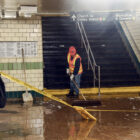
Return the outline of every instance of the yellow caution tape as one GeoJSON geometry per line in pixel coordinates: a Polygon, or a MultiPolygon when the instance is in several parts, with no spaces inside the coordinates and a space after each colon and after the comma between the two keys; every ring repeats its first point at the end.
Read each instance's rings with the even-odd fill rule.
{"type": "Polygon", "coordinates": [[[83,118],[88,119],[97,120],[95,117],[88,112],[87,111],[87,110],[82,107],[77,106],[73,106],[74,110],[75,108],[77,112],[81,115],[82,115],[83,118]]]}
{"type": "Polygon", "coordinates": [[[68,106],[75,109],[84,119],[90,119],[95,120],[97,119],[93,116],[82,107],[77,106],[73,106],[62,100],[50,94],[40,90],[39,89],[28,84],[20,80],[9,75],[2,72],[0,72],[1,75],[9,79],[10,80],[11,80],[23,86],[25,86],[25,87],[37,92],[51,99],[66,105],[67,106],[68,106]]]}
{"type": "Polygon", "coordinates": [[[94,109],[86,109],[86,111],[89,111],[92,112],[90,111],[97,112],[95,111],[100,112],[136,112],[140,113],[140,110],[108,110],[94,109]]]}

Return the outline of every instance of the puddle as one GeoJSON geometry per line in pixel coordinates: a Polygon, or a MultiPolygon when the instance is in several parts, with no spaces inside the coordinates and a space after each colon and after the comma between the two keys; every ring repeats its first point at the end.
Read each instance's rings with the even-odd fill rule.
{"type": "Polygon", "coordinates": [[[2,139],[10,137],[24,137],[30,135],[30,131],[27,129],[23,128],[20,126],[16,124],[11,125],[9,124],[4,123],[0,123],[0,139],[2,139]]]}
{"type": "Polygon", "coordinates": [[[17,114],[19,112],[15,111],[11,111],[5,110],[0,110],[0,113],[4,113],[13,114],[17,114]]]}
{"type": "MultiPolygon", "coordinates": [[[[13,104],[7,105],[5,109],[0,111],[0,139],[9,140],[13,139],[14,140],[22,138],[34,140],[92,140],[140,140],[140,112],[115,112],[101,111],[89,112],[97,118],[97,121],[83,120],[81,116],[73,109],[61,104],[54,101],[49,100],[49,101],[30,105],[20,104],[13,104]]],[[[138,99],[133,97],[133,99],[121,97],[113,98],[101,98],[102,106],[86,107],[90,109],[105,110],[131,110],[135,111],[140,109],[140,104],[138,99]]]]}

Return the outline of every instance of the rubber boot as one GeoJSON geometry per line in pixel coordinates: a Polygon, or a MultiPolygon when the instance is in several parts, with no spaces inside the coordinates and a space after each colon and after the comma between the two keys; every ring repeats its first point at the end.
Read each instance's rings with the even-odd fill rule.
{"type": "Polygon", "coordinates": [[[71,91],[67,94],[65,95],[68,97],[73,97],[74,96],[74,92],[72,91],[71,91]]]}
{"type": "Polygon", "coordinates": [[[78,99],[79,98],[79,94],[77,94],[73,96],[74,98],[78,99]]]}

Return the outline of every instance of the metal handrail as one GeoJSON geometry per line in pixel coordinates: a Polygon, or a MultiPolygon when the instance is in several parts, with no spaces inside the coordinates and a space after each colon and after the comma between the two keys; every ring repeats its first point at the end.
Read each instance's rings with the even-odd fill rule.
{"type": "Polygon", "coordinates": [[[97,66],[94,56],[89,43],[85,29],[82,22],[80,22],[81,24],[81,26],[85,35],[86,40],[87,40],[89,51],[91,52],[91,56],[93,60],[95,66],[97,66]]]}
{"type": "Polygon", "coordinates": [[[78,21],[78,25],[79,29],[82,39],[83,42],[87,53],[88,54],[89,54],[89,52],[90,52],[94,63],[93,64],[89,56],[90,55],[88,55],[88,59],[90,62],[90,64],[93,70],[94,70],[93,67],[93,66],[97,66],[92,52],[91,47],[90,48],[89,42],[85,33],[84,31],[84,36],[85,34],[86,38],[87,43],[85,42],[85,36],[84,38],[82,30],[78,21]],[[87,45],[85,44],[89,44],[88,45],[87,45]],[[88,46],[88,48],[86,47],[88,46]]]}
{"type": "Polygon", "coordinates": [[[139,50],[137,45],[128,27],[129,26],[127,26],[125,21],[123,22],[128,33],[135,46],[135,48],[136,48],[139,53],[140,51],[140,50],[139,50]]]}
{"type": "MultiPolygon", "coordinates": [[[[126,29],[126,31],[128,34],[128,35],[134,44],[136,49],[137,49],[138,52],[139,51],[140,52],[140,50],[138,50],[138,49],[138,47],[132,35],[131,34],[131,33],[128,27],[127,28],[127,24],[125,22],[121,22],[124,24],[122,26],[120,22],[119,23],[118,25],[116,22],[114,22],[117,28],[122,39],[124,43],[127,48],[128,51],[133,63],[134,63],[134,64],[136,68],[138,73],[140,74],[139,62],[135,57],[128,46],[129,46],[127,43],[127,42],[120,29],[119,25],[120,23],[121,27],[124,25],[124,29],[123,30],[126,35],[125,31],[126,29]]],[[[130,45],[132,45],[131,43],[130,45]]],[[[130,44],[130,41],[129,42],[130,44]]]]}
{"type": "Polygon", "coordinates": [[[100,66],[97,65],[92,51],[91,48],[91,46],[90,46],[88,38],[83,24],[82,22],[77,21],[77,24],[81,35],[82,41],[83,43],[88,56],[88,61],[92,69],[94,77],[94,88],[95,86],[95,80],[97,80],[95,69],[96,66],[98,69],[98,86],[99,96],[100,94],[100,66]]]}
{"type": "Polygon", "coordinates": [[[82,37],[85,39],[81,39],[84,41],[82,42],[86,42],[83,44],[86,44],[85,47],[88,57],[88,69],[89,67],[89,62],[92,69],[94,77],[94,82],[93,80],[94,86],[95,88],[95,80],[97,79],[96,74],[95,67],[97,66],[92,52],[88,39],[86,33],[82,22],[79,23],[78,21],[79,26],[80,28],[78,29],[82,29],[80,30],[84,32],[82,33],[81,31],[81,35],[85,37],[82,37]],[[91,54],[91,59],[90,57],[91,54]],[[92,62],[93,59],[93,64],[92,62]]]}
{"type": "MultiPolygon", "coordinates": [[[[82,39],[84,45],[87,53],[88,53],[87,46],[86,48],[86,43],[83,35],[82,30],[79,24],[79,22],[77,22],[79,29],[82,39]]],[[[94,68],[91,60],[88,54],[88,59],[90,63],[92,70],[94,70],[94,68]]]]}

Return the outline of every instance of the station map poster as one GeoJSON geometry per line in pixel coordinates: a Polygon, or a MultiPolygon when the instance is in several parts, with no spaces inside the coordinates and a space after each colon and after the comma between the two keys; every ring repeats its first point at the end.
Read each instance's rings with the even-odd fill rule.
{"type": "Polygon", "coordinates": [[[27,57],[32,57],[37,56],[37,42],[0,42],[0,58],[11,58],[18,57],[22,57],[22,47],[24,51],[24,55],[27,57]]]}

